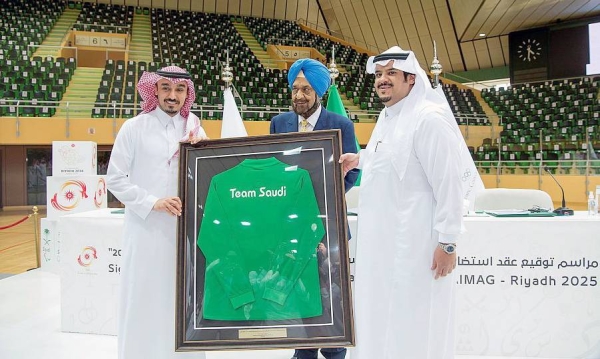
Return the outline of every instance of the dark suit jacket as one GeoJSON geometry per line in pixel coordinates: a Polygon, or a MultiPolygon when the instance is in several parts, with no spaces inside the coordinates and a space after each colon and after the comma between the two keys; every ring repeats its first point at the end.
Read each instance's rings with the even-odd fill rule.
{"type": "MultiPolygon", "coordinates": [[[[356,142],[354,127],[351,121],[345,117],[329,111],[322,107],[320,115],[313,130],[319,130],[340,129],[342,136],[342,153],[357,153],[356,142]]],[[[298,132],[298,115],[292,111],[280,114],[272,118],[270,126],[270,134],[281,133],[298,132]]],[[[357,180],[359,171],[356,168],[347,173],[344,179],[346,192],[352,188],[357,180]]]]}

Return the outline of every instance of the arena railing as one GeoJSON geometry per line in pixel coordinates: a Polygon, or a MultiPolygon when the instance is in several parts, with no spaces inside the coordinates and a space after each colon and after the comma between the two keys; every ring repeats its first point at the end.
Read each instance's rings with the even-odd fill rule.
{"type": "MultiPolygon", "coordinates": [[[[543,133],[540,133],[539,143],[533,144],[519,144],[524,147],[530,145],[536,145],[537,151],[521,151],[535,154],[535,158],[507,160],[514,151],[510,149],[512,144],[502,143],[501,139],[497,138],[489,142],[488,152],[496,152],[498,156],[491,160],[482,160],[476,161],[476,165],[482,174],[496,175],[499,182],[499,175],[513,174],[536,175],[541,178],[545,165],[557,174],[572,175],[596,176],[600,175],[600,156],[592,146],[593,140],[587,131],[586,136],[581,142],[581,146],[574,151],[559,149],[552,151],[560,154],[560,159],[547,159],[544,153],[551,149],[552,145],[543,141],[543,133]]],[[[70,138],[71,121],[92,118],[92,114],[81,116],[81,110],[90,111],[95,107],[117,110],[128,104],[113,102],[108,104],[76,102],[57,103],[53,101],[21,100],[1,99],[0,106],[11,109],[11,115],[4,118],[14,117],[15,125],[15,136],[19,137],[21,133],[20,125],[23,118],[35,117],[33,116],[20,116],[22,108],[49,109],[64,112],[64,116],[56,116],[48,117],[48,121],[59,120],[65,120],[65,137],[70,138]]],[[[242,118],[250,119],[244,114],[253,113],[263,113],[262,119],[267,120],[278,114],[289,111],[289,108],[275,107],[249,106],[244,104],[239,107],[242,118]]],[[[206,105],[194,104],[192,111],[201,119],[208,120],[221,118],[224,107],[223,105],[206,105]]],[[[117,120],[126,119],[116,115],[116,111],[113,111],[113,115],[94,119],[113,121],[113,137],[116,137],[118,124],[117,120]]],[[[481,129],[483,126],[466,125],[462,127],[464,139],[469,140],[469,129],[476,127],[481,129]]],[[[353,115],[362,114],[376,117],[377,111],[353,111],[353,115]]],[[[493,126],[485,126],[490,127],[490,139],[494,137],[493,126]]],[[[140,107],[134,107],[137,111],[141,111],[140,107]]]]}
{"type": "MultiPolygon", "coordinates": [[[[292,42],[296,44],[301,44],[299,45],[293,45],[291,46],[308,47],[312,47],[311,45],[311,41],[289,38],[282,38],[270,37],[266,38],[267,43],[277,46],[279,45],[272,42],[278,41],[287,42],[287,41],[292,42]]],[[[285,46],[287,45],[278,44],[281,46],[285,46]]]]}
{"type": "Polygon", "coordinates": [[[484,88],[493,88],[494,86],[486,84],[480,81],[476,81],[459,75],[457,75],[451,72],[441,72],[443,73],[439,76],[442,78],[457,82],[466,87],[472,89],[479,91],[475,86],[476,85],[477,85],[484,88]]]}
{"type": "MultiPolygon", "coordinates": [[[[88,119],[92,118],[92,112],[93,108],[98,108],[118,110],[133,105],[129,103],[120,103],[115,101],[107,103],[69,101],[64,103],[58,103],[54,101],[22,100],[4,99],[0,99],[0,107],[9,108],[11,112],[3,117],[8,118],[15,118],[15,137],[21,136],[20,125],[22,118],[39,117],[41,116],[25,116],[21,115],[22,109],[27,108],[42,109],[44,108],[64,112],[64,116],[59,116],[55,115],[46,117],[49,121],[56,120],[65,120],[65,134],[68,139],[70,135],[70,121],[82,119],[88,119]],[[80,114],[82,110],[89,111],[89,115],[82,116],[80,114]],[[79,114],[75,117],[73,113],[79,114]]],[[[223,104],[217,105],[209,105],[193,104],[191,111],[196,114],[199,118],[208,120],[220,118],[224,108],[223,104]]],[[[265,114],[273,115],[289,111],[289,108],[273,107],[265,107],[251,106],[243,104],[239,110],[243,119],[245,113],[254,113],[261,112],[265,114]]],[[[113,137],[116,137],[117,131],[117,120],[127,119],[116,115],[116,111],[113,111],[113,115],[100,118],[95,118],[95,120],[113,120],[113,137]]],[[[133,109],[141,112],[141,106],[134,106],[133,109]]],[[[264,120],[268,120],[273,116],[267,116],[264,120]]]]}
{"type": "MultiPolygon", "coordinates": [[[[507,175],[524,175],[537,176],[540,185],[542,182],[542,176],[546,173],[545,168],[547,165],[551,173],[560,175],[573,176],[597,177],[600,176],[600,160],[588,157],[584,159],[574,160],[554,160],[556,161],[541,160],[517,161],[513,160],[481,161],[474,161],[481,175],[491,175],[495,176],[498,187],[502,187],[500,184],[500,176],[507,175]],[[529,164],[523,165],[524,161],[529,164]],[[550,168],[549,164],[553,165],[550,168]]],[[[588,179],[585,183],[589,183],[588,179]]]]}
{"type": "MultiPolygon", "coordinates": [[[[87,119],[93,117],[92,112],[94,108],[98,108],[118,110],[126,108],[141,110],[140,105],[131,107],[134,104],[113,101],[108,103],[75,101],[62,102],[52,101],[4,99],[0,99],[0,106],[6,108],[12,108],[10,113],[5,114],[4,117],[14,117],[18,127],[19,120],[23,117],[45,117],[49,119],[56,118],[70,120],[83,118],[87,119]],[[45,109],[52,109],[56,112],[61,111],[61,115],[43,116],[25,116],[21,115],[23,108],[45,109]],[[81,114],[82,110],[89,111],[89,115],[83,116],[81,114]],[[76,117],[73,113],[77,113],[76,117]]],[[[262,112],[270,114],[277,114],[290,111],[290,107],[264,106],[254,106],[246,103],[233,85],[232,90],[236,103],[243,119],[245,113],[251,113],[262,112]]],[[[223,104],[213,105],[208,105],[194,104],[191,111],[200,113],[200,118],[208,118],[207,114],[210,112],[222,113],[223,109],[223,104]]],[[[352,119],[357,116],[368,117],[374,123],[380,112],[376,110],[355,110],[347,112],[348,117],[352,119]]],[[[467,141],[470,135],[469,127],[474,127],[481,128],[485,126],[477,126],[470,124],[464,125],[464,136],[467,141]]],[[[107,115],[102,118],[107,119],[115,119],[127,118],[117,115],[115,110],[112,116],[107,115]]],[[[489,138],[495,138],[495,130],[490,127],[489,138]]],[[[209,116],[212,118],[219,116],[209,116]]]]}
{"type": "MultiPolygon", "coordinates": [[[[28,49],[30,48],[35,49],[30,53],[34,54],[36,48],[44,48],[55,49],[56,52],[64,50],[70,50],[74,51],[74,56],[66,56],[68,57],[72,57],[78,60],[78,48],[74,46],[49,45],[40,45],[28,44],[28,49]]],[[[152,53],[151,50],[147,51],[115,49],[106,48],[104,51],[105,55],[105,60],[110,60],[109,54],[113,52],[124,53],[129,54],[141,54],[145,56],[152,57],[152,53]]],[[[98,48],[96,51],[100,51],[98,48]]]]}
{"type": "Polygon", "coordinates": [[[500,176],[508,174],[536,175],[540,184],[547,167],[551,173],[565,175],[586,176],[586,188],[589,183],[588,176],[600,176],[600,148],[594,148],[592,143],[599,143],[591,137],[591,132],[586,132],[585,138],[580,141],[580,146],[573,150],[560,148],[561,141],[544,141],[542,130],[540,130],[540,138],[538,144],[520,144],[524,146],[535,146],[537,150],[531,151],[524,149],[519,152],[526,152],[534,155],[534,158],[522,159],[505,159],[516,152],[511,149],[513,144],[502,143],[500,138],[493,143],[492,151],[497,153],[497,159],[491,160],[480,160],[475,162],[481,174],[488,174],[495,175],[497,184],[500,185],[500,176]],[[547,152],[553,152],[558,158],[549,158],[547,152]]]}
{"type": "Polygon", "coordinates": [[[69,57],[74,57],[76,60],[78,56],[78,48],[73,46],[69,46],[49,45],[39,45],[29,44],[28,46],[27,44],[28,52],[31,47],[33,49],[30,53],[34,54],[37,50],[35,49],[45,49],[43,48],[53,49],[58,52],[60,50],[64,49],[73,50],[75,54],[75,56],[71,56],[69,57]]]}

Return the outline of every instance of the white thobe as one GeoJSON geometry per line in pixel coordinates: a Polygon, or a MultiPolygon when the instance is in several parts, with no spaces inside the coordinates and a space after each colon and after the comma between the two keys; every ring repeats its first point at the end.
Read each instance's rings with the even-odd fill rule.
{"type": "Polygon", "coordinates": [[[415,105],[405,100],[383,110],[366,149],[361,151],[360,160],[363,173],[359,198],[359,208],[355,281],[356,347],[350,356],[354,359],[453,359],[453,318],[454,314],[453,275],[435,280],[431,267],[437,242],[455,242],[462,226],[462,193],[460,177],[460,157],[461,141],[451,123],[434,104],[421,105],[419,111],[414,111],[415,105]],[[410,106],[411,110],[402,110],[403,106],[410,106]]]}
{"type": "Polygon", "coordinates": [[[177,196],[179,159],[178,152],[180,140],[187,138],[187,133],[196,126],[198,134],[206,136],[202,128],[197,127],[198,119],[191,113],[187,121],[178,115],[171,117],[158,108],[148,113],[140,115],[126,121],[120,129],[113,147],[107,173],[108,188],[125,206],[125,220],[122,250],[123,256],[122,260],[118,331],[118,353],[120,359],[175,358],[205,358],[204,353],[175,353],[176,237],[176,217],[166,213],[152,210],[155,203],[160,198],[177,196]]]}

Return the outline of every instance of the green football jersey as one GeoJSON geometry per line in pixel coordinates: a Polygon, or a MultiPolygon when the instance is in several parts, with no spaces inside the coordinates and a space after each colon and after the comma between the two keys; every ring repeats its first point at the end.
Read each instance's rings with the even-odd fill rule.
{"type": "Polygon", "coordinates": [[[322,314],[321,294],[316,249],[325,232],[310,176],[307,170],[286,164],[274,158],[260,159],[247,159],[236,166],[213,177],[208,192],[197,243],[206,259],[203,312],[203,318],[217,320],[279,320],[314,317],[322,314]]]}

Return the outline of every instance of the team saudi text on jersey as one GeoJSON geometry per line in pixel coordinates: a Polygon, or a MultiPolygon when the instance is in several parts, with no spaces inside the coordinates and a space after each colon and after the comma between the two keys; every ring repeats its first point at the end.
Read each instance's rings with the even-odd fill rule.
{"type": "Polygon", "coordinates": [[[206,259],[203,311],[203,318],[217,320],[281,320],[314,317],[322,314],[321,296],[316,249],[325,232],[310,176],[307,170],[286,164],[274,158],[260,159],[246,159],[236,166],[213,177],[208,192],[197,243],[206,259]]]}

